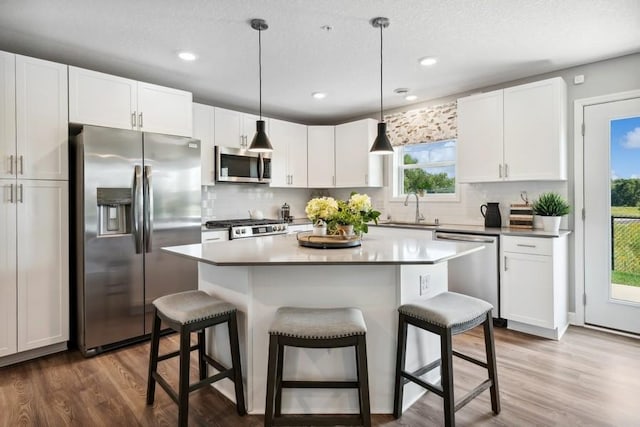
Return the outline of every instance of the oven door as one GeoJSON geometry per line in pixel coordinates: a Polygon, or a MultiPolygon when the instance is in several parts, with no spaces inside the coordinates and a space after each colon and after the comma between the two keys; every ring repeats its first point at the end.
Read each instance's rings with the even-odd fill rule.
{"type": "Polygon", "coordinates": [[[269,183],[270,179],[265,179],[265,174],[270,178],[270,160],[265,164],[264,154],[256,153],[236,148],[215,146],[215,161],[216,181],[223,182],[269,183]]]}

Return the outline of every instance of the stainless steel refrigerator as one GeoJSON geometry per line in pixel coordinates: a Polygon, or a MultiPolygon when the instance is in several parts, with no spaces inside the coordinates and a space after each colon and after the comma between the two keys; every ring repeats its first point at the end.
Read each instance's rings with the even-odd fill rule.
{"type": "Polygon", "coordinates": [[[83,354],[89,355],[139,339],[152,331],[152,300],[163,295],[197,288],[197,266],[195,262],[161,252],[160,247],[201,242],[200,142],[190,138],[90,126],[85,126],[71,141],[72,184],[75,188],[72,210],[74,249],[72,253],[72,272],[75,284],[77,343],[83,354]]]}

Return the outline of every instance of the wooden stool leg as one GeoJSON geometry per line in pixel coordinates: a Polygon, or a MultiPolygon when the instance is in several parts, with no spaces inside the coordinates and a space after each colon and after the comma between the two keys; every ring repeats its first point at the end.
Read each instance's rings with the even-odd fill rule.
{"type": "Polygon", "coordinates": [[[495,353],[495,348],[493,332],[493,324],[492,313],[490,310],[487,314],[487,318],[484,324],[484,335],[486,354],[489,379],[493,382],[490,388],[490,392],[492,409],[495,414],[499,414],[501,410],[499,397],[499,393],[497,373],[497,367],[495,353]]]}
{"type": "Polygon", "coordinates": [[[237,316],[236,311],[230,314],[228,322],[228,326],[230,342],[230,347],[232,359],[233,378],[235,391],[237,412],[241,416],[246,414],[246,407],[244,397],[243,380],[242,376],[241,361],[239,347],[237,316]]]}
{"type": "Polygon", "coordinates": [[[367,363],[366,340],[366,335],[359,335],[356,347],[357,373],[359,388],[360,412],[363,424],[364,427],[371,427],[370,397],[369,396],[368,369],[367,363]]]}
{"type": "Polygon", "coordinates": [[[274,407],[274,401],[275,383],[277,359],[278,347],[278,337],[275,335],[270,335],[269,342],[268,367],[267,376],[267,388],[265,410],[265,418],[264,427],[270,427],[273,425],[274,407]]]}
{"type": "Polygon", "coordinates": [[[198,351],[199,373],[199,379],[203,380],[207,378],[207,364],[204,357],[206,351],[205,346],[206,339],[205,338],[205,329],[201,329],[203,330],[198,331],[197,336],[198,351]]]}
{"type": "Polygon", "coordinates": [[[405,369],[406,348],[407,340],[407,333],[408,325],[405,320],[405,316],[401,314],[399,316],[397,343],[396,370],[395,379],[394,406],[393,414],[395,418],[400,418],[402,414],[403,394],[403,379],[401,374],[405,369]]]}
{"type": "Polygon", "coordinates": [[[454,392],[453,369],[453,360],[452,337],[451,329],[444,329],[441,334],[440,338],[441,342],[441,382],[443,394],[444,408],[444,418],[446,427],[453,427],[455,424],[455,407],[454,392]]]}
{"type": "Polygon", "coordinates": [[[147,399],[147,405],[152,405],[155,397],[155,388],[156,382],[154,375],[157,370],[159,347],[160,332],[161,320],[158,315],[156,310],[154,307],[154,314],[151,339],[148,376],[147,399]]]}
{"type": "Polygon", "coordinates": [[[283,375],[284,353],[284,345],[278,345],[276,373],[275,384],[275,417],[279,417],[282,413],[282,387],[283,375]]]}
{"type": "Polygon", "coordinates": [[[178,425],[181,427],[187,427],[188,422],[189,385],[190,385],[189,371],[190,361],[190,348],[191,344],[190,339],[190,332],[186,327],[182,327],[180,331],[179,370],[178,404],[178,425]]]}

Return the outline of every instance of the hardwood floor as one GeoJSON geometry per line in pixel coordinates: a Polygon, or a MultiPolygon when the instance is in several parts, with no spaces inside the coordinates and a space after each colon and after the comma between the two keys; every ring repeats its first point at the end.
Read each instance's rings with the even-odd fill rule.
{"type": "MultiPolygon", "coordinates": [[[[640,340],[622,337],[572,326],[561,342],[557,342],[496,328],[496,347],[502,411],[498,416],[492,415],[488,390],[456,413],[457,426],[571,426],[578,425],[601,426],[640,426],[640,340]]],[[[158,386],[154,407],[146,407],[145,400],[149,344],[145,343],[86,359],[76,351],[70,351],[9,367],[0,368],[0,426],[174,426],[177,421],[177,406],[158,386]]],[[[191,393],[189,421],[191,426],[262,426],[263,416],[237,416],[234,405],[210,387],[191,393]]],[[[441,398],[427,393],[397,421],[390,415],[373,415],[374,426],[439,426],[443,424],[441,398]]],[[[457,397],[470,390],[483,379],[484,372],[481,368],[457,359],[454,371],[457,397]]],[[[455,349],[483,358],[482,330],[478,328],[454,339],[455,349]]],[[[177,381],[177,360],[160,363],[160,371],[175,385],[177,381]]],[[[161,340],[161,352],[178,347],[178,341],[176,335],[161,340]]],[[[194,356],[191,371],[197,370],[194,356]]],[[[370,368],[370,376],[376,371],[370,368]]]]}

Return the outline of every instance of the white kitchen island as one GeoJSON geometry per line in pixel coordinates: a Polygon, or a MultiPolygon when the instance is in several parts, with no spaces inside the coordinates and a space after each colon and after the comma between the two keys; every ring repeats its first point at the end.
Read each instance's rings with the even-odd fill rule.
{"type": "MultiPolygon", "coordinates": [[[[373,413],[392,413],[397,324],[397,307],[414,299],[427,298],[447,289],[447,260],[483,249],[479,244],[432,241],[428,234],[407,230],[372,227],[359,247],[339,249],[317,249],[300,247],[294,234],[234,240],[218,243],[197,244],[162,248],[167,252],[199,261],[199,288],[237,305],[239,309],[239,332],[243,375],[246,381],[247,406],[250,413],[264,413],[268,346],[268,329],[276,310],[282,306],[323,307],[356,307],[362,310],[367,326],[367,346],[371,407],[373,413]]],[[[284,379],[355,379],[355,358],[353,348],[337,349],[306,349],[286,348],[284,379]]],[[[285,390],[283,394],[283,413],[358,412],[357,390],[285,390]]],[[[439,357],[438,337],[410,328],[407,368],[418,368],[439,357]]],[[[230,363],[226,325],[208,332],[208,351],[225,363],[230,363]]],[[[413,384],[406,384],[403,405],[409,407],[424,391],[413,384]]],[[[216,384],[222,392],[234,401],[232,384],[225,381],[216,384]]],[[[439,378],[436,370],[429,379],[439,378]]]]}

